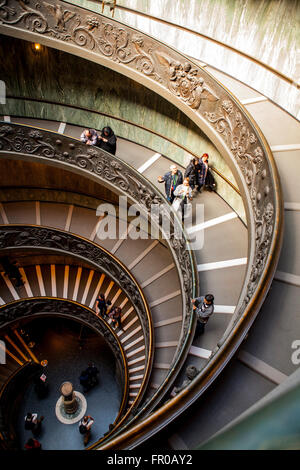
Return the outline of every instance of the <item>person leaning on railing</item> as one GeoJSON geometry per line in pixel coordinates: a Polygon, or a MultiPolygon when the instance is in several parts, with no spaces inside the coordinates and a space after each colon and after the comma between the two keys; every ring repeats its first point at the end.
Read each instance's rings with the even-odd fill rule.
{"type": "Polygon", "coordinates": [[[211,294],[207,294],[207,295],[192,299],[193,306],[193,310],[195,311],[197,318],[197,324],[196,328],[195,335],[196,336],[203,334],[205,329],[205,326],[214,311],[214,296],[211,294]]]}
{"type": "Polygon", "coordinates": [[[100,136],[99,134],[98,137],[98,142],[97,146],[102,149],[114,155],[115,155],[116,151],[117,138],[116,137],[113,130],[108,126],[107,126],[102,129],[100,136]]]}
{"type": "Polygon", "coordinates": [[[98,144],[98,134],[96,130],[94,129],[85,129],[82,133],[80,137],[81,142],[85,143],[87,145],[94,145],[94,146],[98,144]]]}

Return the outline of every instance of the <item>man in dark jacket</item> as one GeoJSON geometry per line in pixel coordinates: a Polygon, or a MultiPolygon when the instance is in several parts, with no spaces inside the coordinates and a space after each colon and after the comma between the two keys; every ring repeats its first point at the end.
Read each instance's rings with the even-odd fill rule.
{"type": "Polygon", "coordinates": [[[175,197],[173,193],[177,186],[178,186],[183,183],[183,177],[182,172],[178,169],[176,165],[171,165],[170,168],[171,171],[167,172],[163,177],[161,176],[158,177],[158,182],[161,183],[165,182],[165,191],[167,199],[170,203],[172,203],[175,197]]]}
{"type": "Polygon", "coordinates": [[[87,129],[83,131],[80,138],[81,142],[82,142],[88,145],[97,145],[98,141],[98,135],[96,130],[92,129],[87,129]]]}
{"type": "Polygon", "coordinates": [[[197,185],[198,175],[198,174],[200,170],[199,159],[197,158],[192,158],[185,171],[184,177],[187,178],[188,176],[189,180],[189,184],[193,191],[194,190],[196,185],[197,185]]]}
{"type": "Polygon", "coordinates": [[[204,333],[205,326],[208,321],[210,316],[214,313],[214,296],[211,294],[207,294],[207,295],[196,298],[192,300],[194,310],[197,316],[197,323],[195,335],[197,336],[204,333]]]}
{"type": "Polygon", "coordinates": [[[102,129],[101,134],[99,137],[98,142],[98,147],[114,155],[115,155],[116,151],[116,142],[117,140],[115,135],[113,131],[110,127],[107,126],[102,129]]]}

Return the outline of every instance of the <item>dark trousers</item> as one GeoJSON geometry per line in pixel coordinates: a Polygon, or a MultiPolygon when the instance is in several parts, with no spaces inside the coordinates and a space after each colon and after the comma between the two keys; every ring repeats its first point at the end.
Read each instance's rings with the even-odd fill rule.
{"type": "Polygon", "coordinates": [[[175,192],[171,190],[169,197],[167,194],[167,199],[170,203],[171,205],[172,203],[173,202],[175,198],[174,193],[175,192]]]}
{"type": "Polygon", "coordinates": [[[196,178],[194,176],[190,176],[189,179],[189,183],[192,190],[194,190],[197,183],[196,182],[196,178]]]}
{"type": "Polygon", "coordinates": [[[99,314],[103,317],[105,316],[107,311],[107,307],[105,306],[99,306],[99,314]]]}
{"type": "Polygon", "coordinates": [[[198,320],[197,323],[195,332],[195,336],[198,336],[203,334],[205,329],[205,323],[203,323],[198,320]]]}

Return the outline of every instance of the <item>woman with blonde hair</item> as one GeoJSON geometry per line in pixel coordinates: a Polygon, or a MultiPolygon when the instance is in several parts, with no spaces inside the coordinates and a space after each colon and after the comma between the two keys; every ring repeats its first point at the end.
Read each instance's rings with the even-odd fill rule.
{"type": "Polygon", "coordinates": [[[189,178],[187,177],[188,178],[184,178],[183,183],[176,188],[174,192],[175,199],[174,200],[172,204],[172,208],[173,207],[175,211],[181,212],[182,217],[182,221],[183,221],[187,211],[186,206],[188,206],[188,202],[193,200],[192,199],[192,189],[190,186],[189,182],[189,178]]]}

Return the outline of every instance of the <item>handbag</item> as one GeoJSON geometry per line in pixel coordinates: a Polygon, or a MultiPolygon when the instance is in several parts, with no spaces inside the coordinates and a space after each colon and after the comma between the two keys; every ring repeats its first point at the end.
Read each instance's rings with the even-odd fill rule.
{"type": "Polygon", "coordinates": [[[175,197],[174,202],[173,200],[172,206],[175,211],[178,211],[179,210],[181,205],[182,199],[178,197],[175,197]]]}

